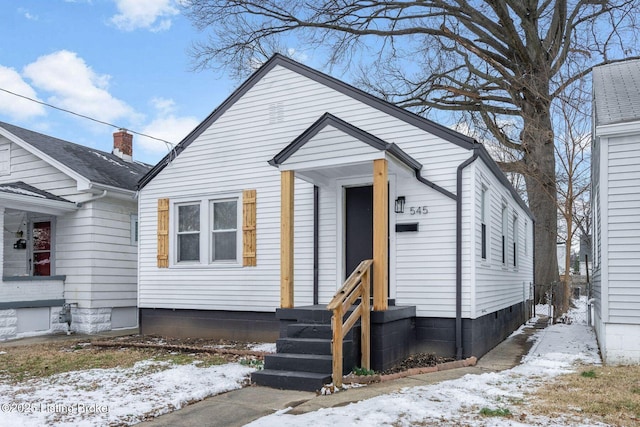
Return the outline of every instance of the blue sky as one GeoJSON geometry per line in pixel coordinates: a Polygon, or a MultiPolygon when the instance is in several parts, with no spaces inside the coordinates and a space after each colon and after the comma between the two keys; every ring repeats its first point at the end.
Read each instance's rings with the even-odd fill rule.
{"type": "MultiPolygon", "coordinates": [[[[12,91],[120,126],[177,143],[228,96],[240,84],[215,71],[190,72],[191,59],[186,51],[200,36],[171,0],[0,0],[0,88],[12,91]]],[[[35,104],[0,91],[0,120],[67,140],[107,151],[111,151],[113,128],[35,104]]],[[[164,143],[134,136],[134,159],[152,163],[157,162],[168,151],[164,143]]]]}

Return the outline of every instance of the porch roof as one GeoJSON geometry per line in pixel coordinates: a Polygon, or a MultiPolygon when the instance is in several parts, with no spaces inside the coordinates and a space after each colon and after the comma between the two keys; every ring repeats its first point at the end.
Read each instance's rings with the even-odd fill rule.
{"type": "Polygon", "coordinates": [[[412,175],[420,172],[422,165],[394,143],[389,143],[327,112],[268,162],[282,170],[295,170],[299,174],[312,176],[307,172],[322,169],[331,170],[331,176],[335,176],[338,167],[349,166],[350,174],[357,174],[365,170],[369,171],[369,162],[375,159],[386,158],[387,154],[391,155],[397,165],[396,169],[405,171],[412,175]],[[362,169],[358,164],[367,165],[367,169],[362,169]]]}
{"type": "Polygon", "coordinates": [[[76,204],[63,198],[32,186],[20,181],[7,183],[0,184],[0,205],[12,209],[29,211],[57,215],[72,211],[78,208],[76,204]]]}

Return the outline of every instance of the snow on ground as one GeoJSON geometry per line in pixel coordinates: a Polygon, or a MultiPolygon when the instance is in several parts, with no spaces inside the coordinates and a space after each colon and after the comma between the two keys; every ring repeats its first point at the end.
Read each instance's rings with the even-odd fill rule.
{"type": "Polygon", "coordinates": [[[432,385],[403,389],[398,392],[380,396],[342,407],[324,409],[300,415],[289,415],[284,411],[256,420],[250,426],[275,426],[280,427],[305,425],[322,426],[348,425],[377,426],[391,425],[396,426],[427,425],[452,426],[518,426],[597,425],[584,420],[556,420],[528,415],[522,422],[512,418],[484,417],[479,414],[481,408],[517,410],[516,404],[526,401],[526,393],[530,392],[559,375],[573,371],[577,363],[601,364],[594,334],[589,326],[581,323],[551,325],[534,336],[535,343],[521,364],[509,370],[478,375],[467,375],[461,378],[432,385]]]}
{"type": "Polygon", "coordinates": [[[95,369],[69,372],[45,378],[32,379],[17,385],[0,380],[0,426],[40,426],[45,425],[74,426],[130,425],[141,421],[147,416],[157,416],[180,408],[190,403],[213,395],[240,388],[243,382],[254,369],[234,363],[201,368],[194,364],[186,365],[171,365],[167,362],[148,361],[137,362],[132,368],[95,369]]]}
{"type": "Polygon", "coordinates": [[[249,345],[248,348],[253,351],[261,351],[267,353],[276,353],[276,343],[256,343],[249,345]]]}

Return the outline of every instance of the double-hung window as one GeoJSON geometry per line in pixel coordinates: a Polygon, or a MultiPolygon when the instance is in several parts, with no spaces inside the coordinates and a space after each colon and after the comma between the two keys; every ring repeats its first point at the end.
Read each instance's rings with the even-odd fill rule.
{"type": "Polygon", "coordinates": [[[238,198],[222,198],[218,199],[204,199],[175,203],[173,209],[175,217],[173,224],[174,228],[174,254],[173,259],[176,264],[190,264],[211,265],[220,263],[225,264],[233,263],[241,260],[239,252],[241,248],[239,217],[238,198]]]}
{"type": "Polygon", "coordinates": [[[196,262],[200,261],[200,203],[190,203],[177,205],[177,262],[196,262]]]}
{"type": "Polygon", "coordinates": [[[237,257],[237,200],[222,200],[218,201],[211,201],[211,239],[210,262],[223,261],[235,261],[237,257]]]}

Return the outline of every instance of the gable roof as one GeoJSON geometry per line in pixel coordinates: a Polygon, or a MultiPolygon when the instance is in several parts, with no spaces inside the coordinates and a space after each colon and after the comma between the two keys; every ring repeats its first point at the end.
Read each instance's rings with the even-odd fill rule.
{"type": "MultiPolygon", "coordinates": [[[[471,151],[477,152],[498,179],[510,192],[516,201],[530,217],[534,218],[529,208],[491,157],[483,146],[472,138],[397,106],[337,79],[284,56],[276,53],[256,71],[204,120],[195,128],[144,176],[140,180],[137,187],[139,191],[143,188],[232,106],[272,69],[277,66],[281,66],[364,103],[372,107],[454,144],[471,151]]],[[[454,194],[446,190],[442,193],[451,198],[457,198],[454,194]]],[[[424,179],[424,183],[435,188],[431,182],[424,179]]],[[[422,181],[422,177],[418,174],[418,179],[422,181]]]]}
{"type": "MultiPolygon", "coordinates": [[[[151,165],[135,162],[127,162],[110,153],[84,146],[49,136],[6,123],[0,121],[0,127],[37,151],[33,155],[37,155],[39,151],[54,161],[68,168],[90,182],[135,192],[138,180],[151,169],[151,165]]],[[[28,150],[28,147],[22,147],[28,150]]]]}
{"type": "Polygon", "coordinates": [[[423,166],[394,143],[388,143],[381,139],[327,112],[326,112],[306,130],[272,159],[268,162],[273,166],[278,166],[284,162],[322,130],[327,127],[333,127],[357,139],[378,150],[388,152],[410,168],[416,170],[420,170],[423,166]]]}
{"type": "Polygon", "coordinates": [[[640,60],[630,60],[601,66],[593,68],[593,87],[595,122],[596,126],[636,121],[640,120],[640,60]]]}
{"type": "Polygon", "coordinates": [[[377,109],[464,148],[471,149],[474,143],[474,139],[469,137],[374,96],[342,81],[297,62],[280,54],[275,54],[263,65],[257,70],[217,108],[176,146],[139,181],[138,189],[141,189],[159,173],[176,157],[208,128],[233,105],[261,79],[276,66],[281,66],[362,102],[377,109]]]}

